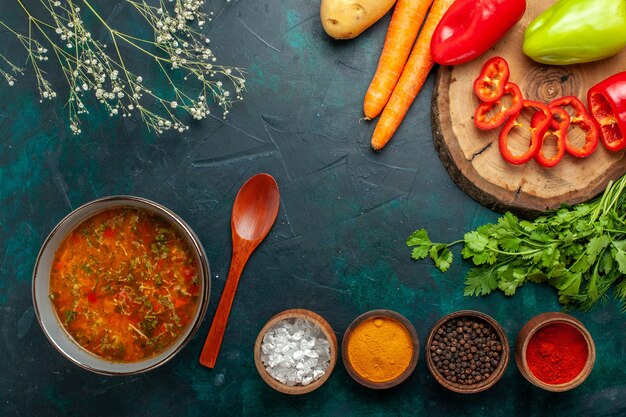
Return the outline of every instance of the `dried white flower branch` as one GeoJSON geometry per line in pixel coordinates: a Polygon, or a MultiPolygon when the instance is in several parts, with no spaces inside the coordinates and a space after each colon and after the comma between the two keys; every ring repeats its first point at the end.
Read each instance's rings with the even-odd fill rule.
{"type": "MultiPolygon", "coordinates": [[[[110,116],[120,115],[126,118],[138,112],[148,128],[158,133],[171,129],[183,132],[190,127],[174,114],[181,109],[199,121],[210,114],[209,105],[213,103],[222,108],[223,118],[227,115],[232,104],[242,99],[245,83],[243,73],[239,68],[216,65],[216,58],[209,46],[210,42],[200,31],[207,21],[211,21],[213,14],[202,12],[203,0],[168,0],[159,0],[150,5],[144,0],[123,0],[135,9],[154,31],[154,40],[144,39],[121,31],[110,25],[99,13],[89,0],[79,0],[108,33],[113,48],[93,38],[82,18],[80,7],[71,0],[39,0],[48,15],[46,20],[35,17],[21,0],[16,0],[28,17],[28,35],[19,34],[0,19],[0,25],[17,38],[26,51],[29,63],[34,71],[41,100],[56,98],[56,93],[40,65],[48,59],[49,48],[58,62],[69,88],[68,107],[70,128],[75,135],[81,133],[80,116],[89,112],[85,100],[90,93],[105,107],[110,116]],[[142,76],[130,70],[125,63],[123,53],[127,50],[135,51],[154,61],[168,86],[164,95],[146,87],[142,76]],[[176,82],[175,71],[181,71],[187,83],[176,82]],[[43,44],[33,37],[34,32],[41,36],[43,44]]],[[[0,53],[0,73],[10,86],[14,86],[17,74],[23,74],[24,70],[15,65],[0,53]]]]}

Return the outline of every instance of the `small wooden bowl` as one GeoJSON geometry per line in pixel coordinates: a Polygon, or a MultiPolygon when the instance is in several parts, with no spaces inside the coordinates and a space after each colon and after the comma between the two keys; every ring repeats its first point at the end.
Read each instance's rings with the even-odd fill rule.
{"type": "Polygon", "coordinates": [[[516,342],[515,353],[515,360],[519,370],[524,377],[531,383],[536,386],[545,390],[555,392],[562,392],[570,390],[582,384],[591,372],[594,365],[596,352],[595,346],[592,337],[582,323],[573,317],[567,314],[559,312],[546,312],[538,315],[529,320],[522,328],[518,334],[516,342]],[[526,351],[529,341],[538,330],[549,324],[555,323],[566,323],[577,329],[584,337],[587,343],[588,353],[588,357],[585,365],[577,377],[563,384],[548,384],[536,378],[529,368],[526,361],[526,351]]]}
{"type": "Polygon", "coordinates": [[[481,392],[490,388],[500,380],[504,373],[510,357],[510,349],[507,337],[501,325],[494,319],[488,315],[478,311],[470,310],[461,310],[447,315],[440,319],[433,327],[429,334],[425,347],[426,351],[425,355],[428,369],[436,380],[443,386],[451,391],[463,394],[471,394],[481,392]],[[481,319],[490,325],[496,332],[502,345],[501,359],[493,373],[487,379],[476,384],[466,385],[456,383],[449,381],[442,375],[438,371],[430,354],[430,349],[436,332],[446,321],[457,319],[462,317],[471,317],[481,319]]]}
{"type": "Polygon", "coordinates": [[[299,395],[308,393],[314,391],[326,382],[333,370],[336,364],[338,347],[336,335],[327,321],[319,315],[309,310],[303,309],[289,309],[277,314],[270,319],[260,331],[255,343],[254,350],[254,359],[257,370],[262,378],[269,386],[282,393],[292,395],[299,395]],[[261,357],[261,347],[263,338],[268,331],[279,322],[285,319],[294,319],[301,318],[312,322],[319,326],[329,343],[330,355],[330,360],[328,368],[322,377],[306,386],[300,385],[289,386],[273,378],[266,370],[261,357]]]}
{"type": "Polygon", "coordinates": [[[379,309],[366,312],[357,317],[349,326],[344,335],[342,342],[342,357],[344,365],[347,371],[352,378],[363,386],[374,389],[387,389],[398,385],[407,379],[415,369],[419,358],[419,339],[414,327],[409,320],[397,312],[385,309],[379,309]],[[383,382],[374,382],[364,378],[356,371],[350,361],[348,354],[348,348],[349,340],[353,332],[360,324],[369,319],[377,317],[394,319],[405,327],[411,337],[413,344],[413,354],[407,368],[397,377],[391,380],[383,382]]]}

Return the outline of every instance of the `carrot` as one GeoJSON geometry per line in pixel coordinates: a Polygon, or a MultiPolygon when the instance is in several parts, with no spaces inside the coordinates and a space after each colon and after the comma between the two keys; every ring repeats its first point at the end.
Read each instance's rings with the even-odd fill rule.
{"type": "Polygon", "coordinates": [[[385,106],[401,74],[416,38],[420,27],[433,0],[398,0],[393,13],[375,75],[367,91],[364,101],[364,113],[367,120],[373,119],[379,115],[385,106]]]}
{"type": "Polygon", "coordinates": [[[415,98],[418,94],[434,64],[430,49],[430,44],[434,31],[442,17],[454,0],[434,0],[433,4],[415,45],[389,100],[375,129],[371,142],[373,149],[378,150],[382,149],[389,141],[399,126],[415,98]]]}

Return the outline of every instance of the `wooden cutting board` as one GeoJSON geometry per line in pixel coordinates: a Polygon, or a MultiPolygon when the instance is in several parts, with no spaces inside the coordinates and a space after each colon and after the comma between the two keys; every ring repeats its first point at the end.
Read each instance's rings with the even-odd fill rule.
{"type": "MultiPolygon", "coordinates": [[[[607,59],[593,63],[565,66],[549,66],[536,63],[523,54],[522,47],[524,31],[531,21],[557,0],[528,1],[526,13],[520,21],[496,46],[474,61],[455,67],[439,67],[432,104],[432,126],[435,146],[443,163],[456,184],[473,198],[485,206],[497,211],[509,210],[525,216],[532,216],[548,209],[558,208],[562,203],[573,204],[588,200],[602,192],[610,180],[617,179],[626,172],[626,153],[622,151],[615,153],[608,152],[601,143],[592,157],[577,159],[567,154],[557,166],[550,169],[541,167],[533,160],[522,166],[515,166],[508,163],[501,157],[498,147],[498,138],[501,128],[482,132],[473,125],[473,114],[480,102],[472,90],[474,80],[479,74],[484,63],[493,56],[503,56],[510,65],[510,81],[519,85],[525,98],[546,103],[565,95],[577,95],[585,104],[588,88],[617,72],[626,71],[626,51],[607,59]]],[[[510,148],[524,150],[521,135],[518,144],[512,144],[510,148]]],[[[581,132],[573,132],[572,136],[578,135],[582,137],[581,132]]]]}

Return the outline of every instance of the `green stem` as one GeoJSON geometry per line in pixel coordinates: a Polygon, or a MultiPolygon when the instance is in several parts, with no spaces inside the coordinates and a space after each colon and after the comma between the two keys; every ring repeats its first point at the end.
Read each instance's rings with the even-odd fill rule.
{"type": "Polygon", "coordinates": [[[450,243],[445,246],[447,247],[451,247],[460,243],[463,243],[464,241],[465,240],[461,239],[450,243]]]}
{"type": "Polygon", "coordinates": [[[515,256],[522,255],[526,255],[535,254],[541,252],[541,250],[539,249],[521,252],[512,252],[502,251],[496,248],[492,248],[491,246],[487,245],[484,247],[494,252],[499,254],[515,256]]]}

